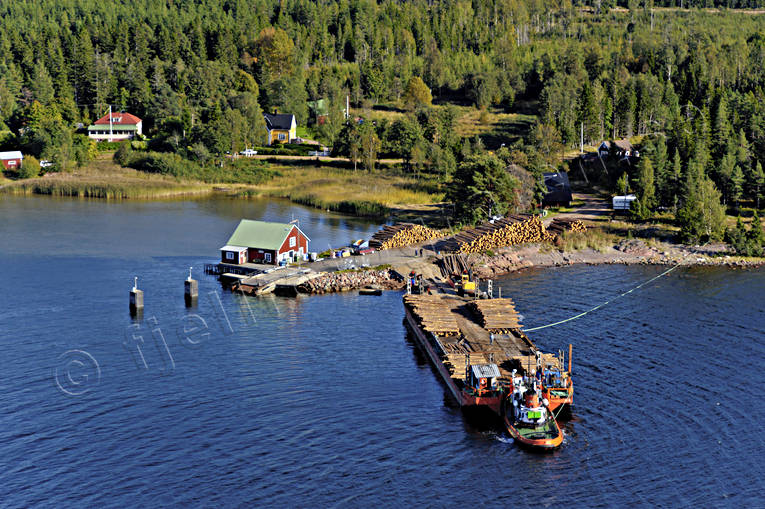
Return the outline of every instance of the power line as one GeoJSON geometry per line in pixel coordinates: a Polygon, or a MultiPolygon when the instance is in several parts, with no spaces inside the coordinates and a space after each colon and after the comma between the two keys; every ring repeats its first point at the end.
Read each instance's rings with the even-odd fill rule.
{"type": "Polygon", "coordinates": [[[681,265],[677,264],[669,269],[631,289],[605,302],[586,311],[561,321],[537,327],[525,329],[522,329],[523,332],[529,332],[539,330],[569,322],[582,317],[603,307],[619,298],[624,296],[661,277],[671,272],[681,265]]]}

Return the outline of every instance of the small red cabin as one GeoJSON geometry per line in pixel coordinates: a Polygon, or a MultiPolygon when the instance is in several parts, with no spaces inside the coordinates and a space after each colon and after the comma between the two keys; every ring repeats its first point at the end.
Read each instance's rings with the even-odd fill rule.
{"type": "Polygon", "coordinates": [[[22,153],[19,151],[8,151],[6,152],[0,152],[0,162],[2,162],[3,168],[7,170],[18,170],[22,167],[23,157],[22,153]]]}
{"type": "Polygon", "coordinates": [[[277,223],[242,219],[225,246],[221,248],[221,262],[239,264],[246,262],[270,264],[288,263],[303,258],[308,252],[308,244],[310,240],[295,223],[277,223]]]}

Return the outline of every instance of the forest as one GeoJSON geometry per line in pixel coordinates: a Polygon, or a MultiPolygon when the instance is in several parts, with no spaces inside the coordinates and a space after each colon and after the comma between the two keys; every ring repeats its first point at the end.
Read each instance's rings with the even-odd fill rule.
{"type": "Polygon", "coordinates": [[[0,149],[15,149],[65,165],[93,156],[87,139],[76,130],[102,116],[109,106],[141,116],[151,153],[161,158],[205,164],[218,154],[262,143],[263,111],[294,112],[299,125],[312,125],[318,139],[371,170],[381,153],[402,157],[406,170],[439,175],[453,200],[471,200],[472,207],[455,207],[459,221],[474,222],[493,203],[497,212],[519,207],[523,193],[539,196],[538,180],[496,171],[497,163],[518,165],[532,174],[568,166],[564,156],[582,142],[595,147],[602,140],[633,138],[640,146],[640,163],[604,176],[614,191],[632,190],[640,197],[635,216],[644,219],[667,210],[676,218],[686,240],[722,239],[725,213],[738,214],[744,206],[760,209],[765,187],[765,14],[757,10],[765,1],[651,1],[387,0],[187,0],[98,2],[94,0],[23,0],[0,3],[0,149]],[[501,147],[455,136],[455,110],[449,105],[531,112],[538,119],[521,140],[501,147]],[[393,108],[407,114],[393,122],[347,122],[343,112],[347,95],[355,109],[393,108]],[[328,106],[325,121],[318,126],[308,104],[323,98],[328,106]]]}

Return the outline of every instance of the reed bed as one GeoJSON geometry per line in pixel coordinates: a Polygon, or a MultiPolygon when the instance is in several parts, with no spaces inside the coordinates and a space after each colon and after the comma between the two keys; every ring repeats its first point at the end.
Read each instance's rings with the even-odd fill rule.
{"type": "Polygon", "coordinates": [[[368,216],[386,216],[390,207],[407,204],[418,205],[437,203],[443,199],[443,193],[429,193],[416,189],[416,182],[413,178],[360,171],[354,172],[347,170],[311,167],[306,168],[278,167],[279,175],[267,183],[255,187],[262,195],[287,198],[294,202],[329,210],[368,216]]]}
{"type": "Polygon", "coordinates": [[[35,194],[68,197],[76,197],[110,199],[142,199],[166,197],[180,195],[205,193],[211,191],[210,185],[189,181],[183,181],[170,177],[155,175],[150,175],[130,169],[121,167],[105,159],[100,159],[69,173],[52,173],[43,177],[10,182],[0,188],[0,192],[16,195],[28,195],[35,194]]]}

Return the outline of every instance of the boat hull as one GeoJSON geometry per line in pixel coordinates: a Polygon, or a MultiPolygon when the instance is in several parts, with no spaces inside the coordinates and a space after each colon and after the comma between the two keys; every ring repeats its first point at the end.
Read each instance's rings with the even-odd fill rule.
{"type": "Polygon", "coordinates": [[[548,408],[555,414],[570,412],[573,405],[573,394],[574,390],[572,381],[567,388],[557,388],[545,389],[543,394],[549,403],[548,408]]]}
{"type": "Polygon", "coordinates": [[[553,434],[541,432],[531,435],[523,432],[505,416],[505,422],[508,432],[515,441],[515,442],[524,447],[537,450],[553,450],[559,448],[563,441],[563,434],[554,419],[550,419],[549,423],[555,431],[553,434]],[[537,437],[538,434],[545,435],[551,435],[553,436],[537,437]]]}

